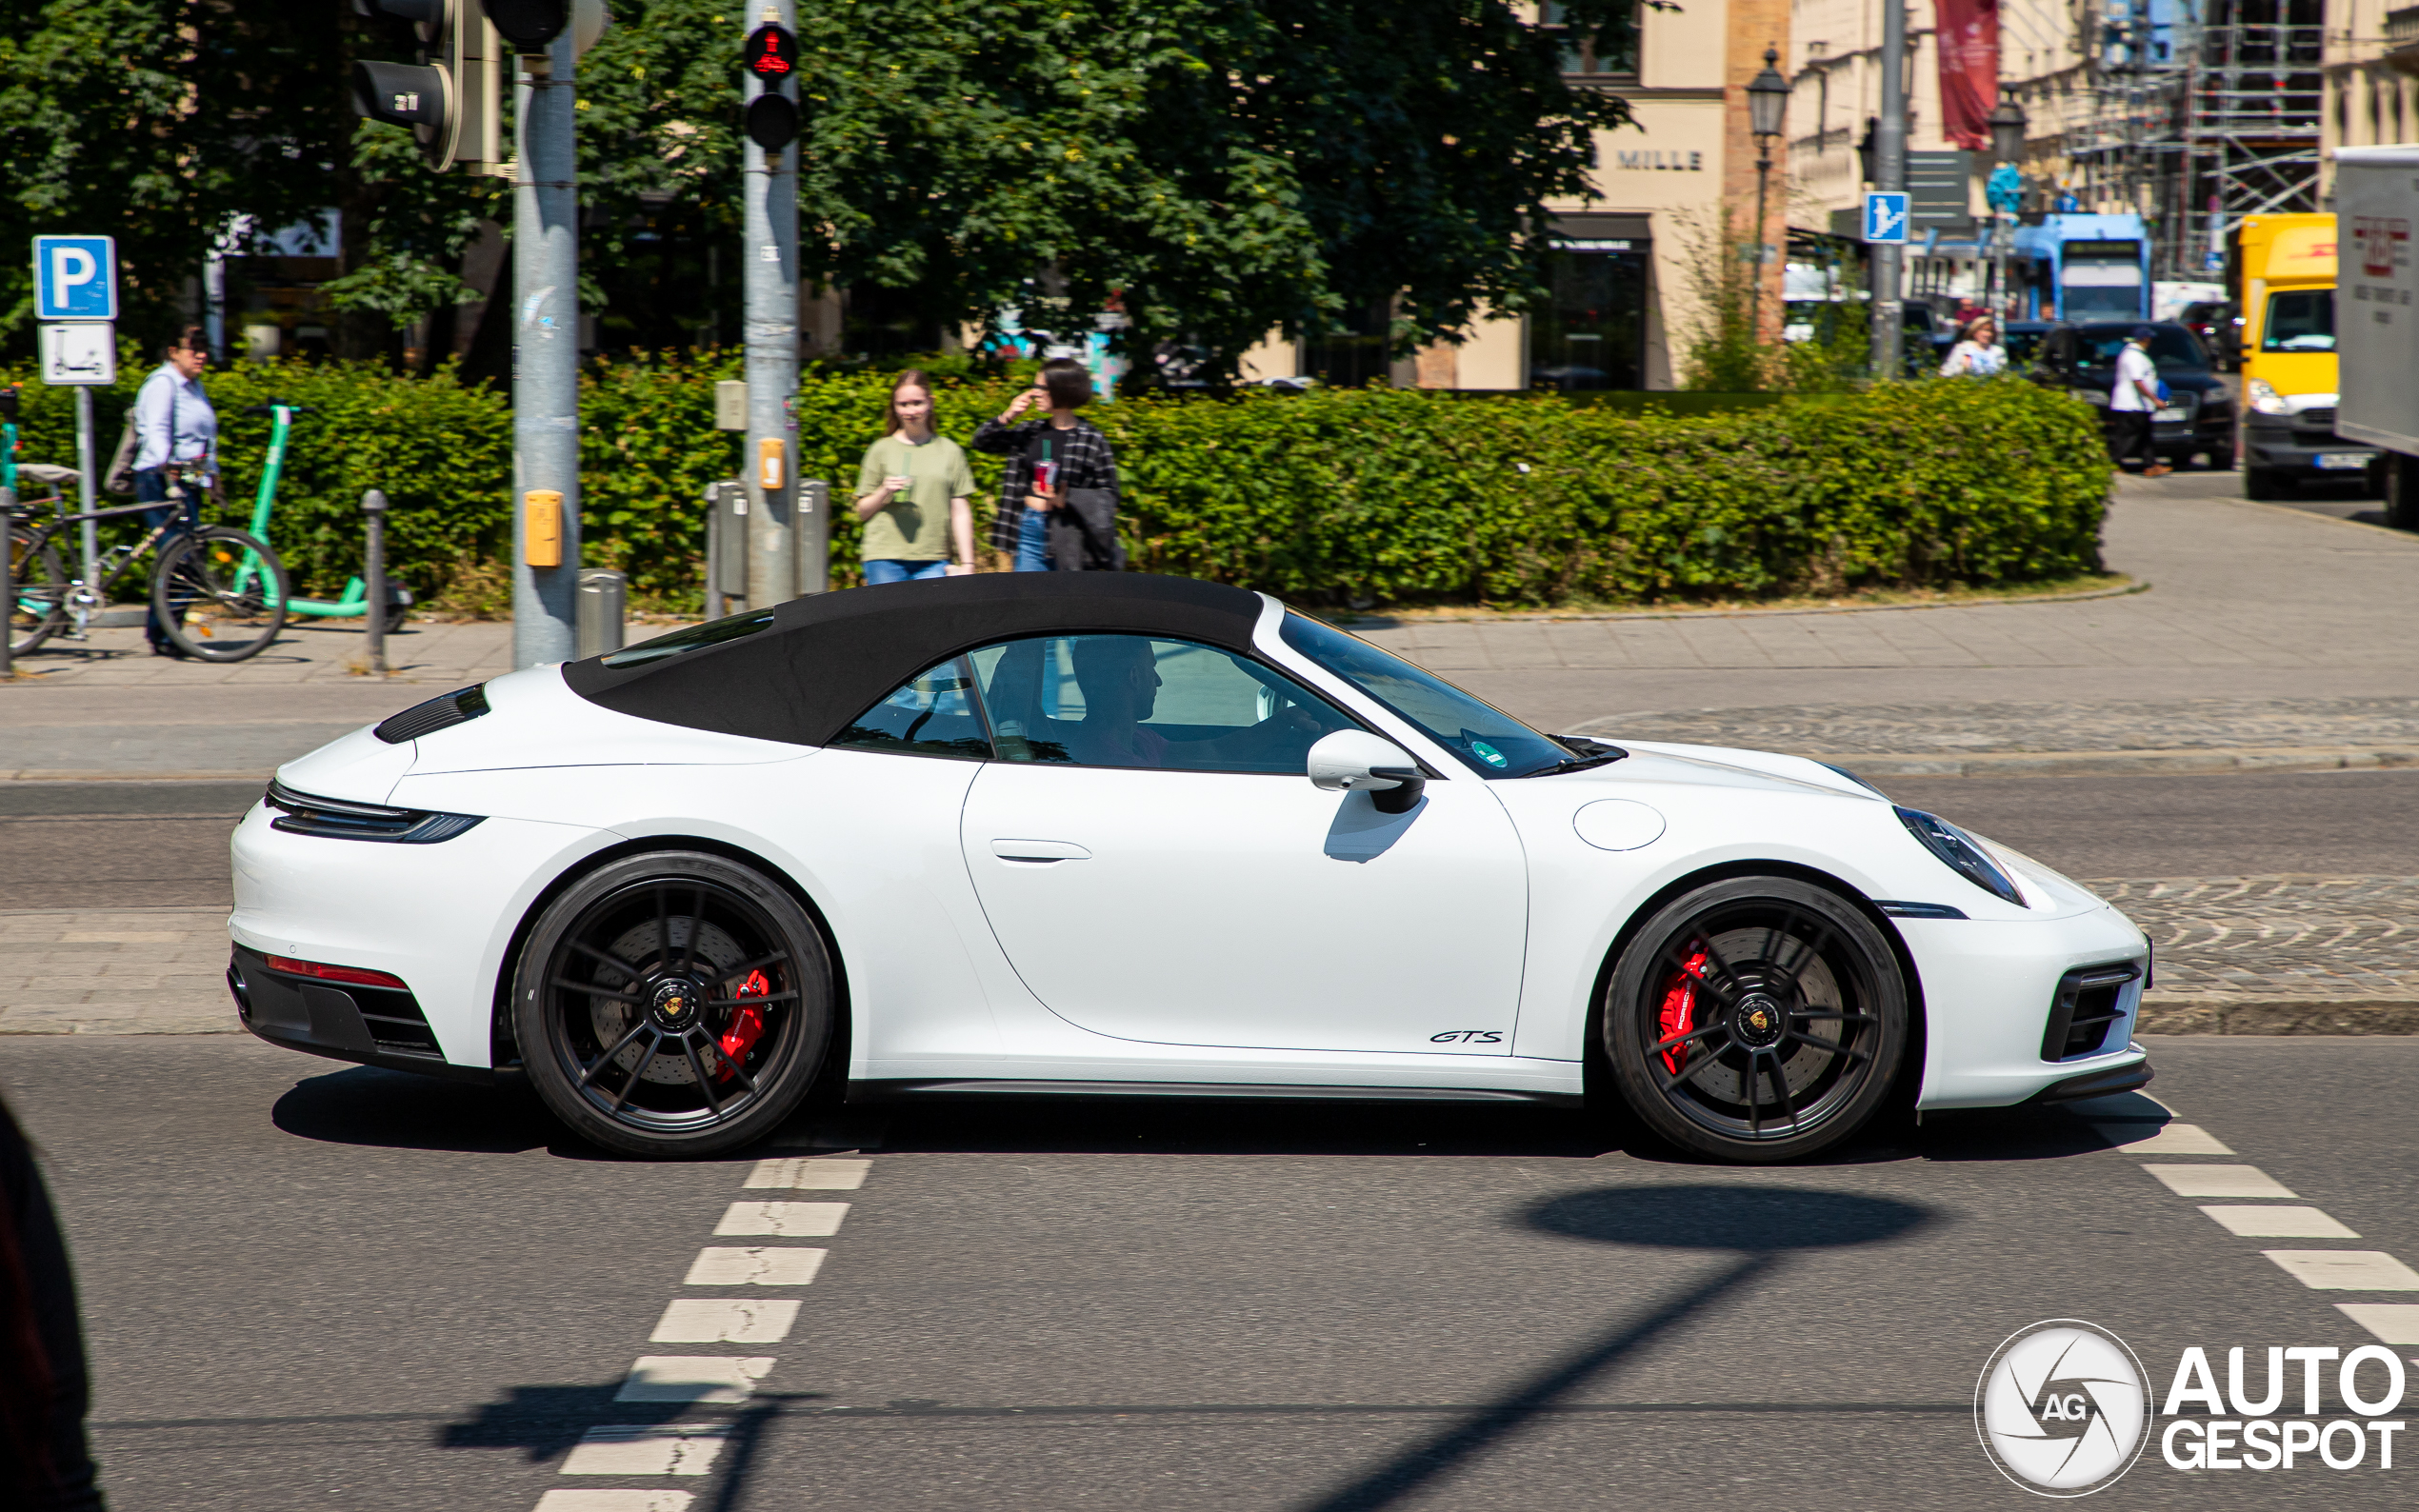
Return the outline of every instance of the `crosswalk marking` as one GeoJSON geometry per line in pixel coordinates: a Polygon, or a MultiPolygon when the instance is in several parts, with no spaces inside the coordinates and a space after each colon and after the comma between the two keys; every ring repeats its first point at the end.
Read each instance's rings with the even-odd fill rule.
{"type": "Polygon", "coordinates": [[[2204,1205],[2199,1209],[2237,1237],[2274,1237],[2358,1239],[2361,1235],[2314,1206],[2265,1205],[2204,1205]]]}
{"type": "Polygon", "coordinates": [[[811,1283],[829,1251],[819,1248],[770,1246],[708,1247],[700,1252],[684,1280],[684,1285],[802,1285],[811,1283]]]}
{"type": "Polygon", "coordinates": [[[713,1461],[728,1441],[732,1428],[726,1424],[642,1425],[615,1424],[590,1427],[567,1459],[561,1473],[568,1475],[702,1476],[710,1474],[713,1461]]]}
{"type": "Polygon", "coordinates": [[[865,1159],[777,1157],[759,1161],[745,1183],[747,1189],[778,1188],[804,1190],[855,1190],[862,1187],[872,1163],[865,1159]]]}
{"type": "Polygon", "coordinates": [[[776,1361],[770,1357],[642,1357],[633,1363],[614,1400],[618,1402],[669,1402],[737,1404],[747,1403],[756,1383],[769,1373],[776,1361]]]}
{"type": "Polygon", "coordinates": [[[730,1204],[714,1231],[717,1237],[761,1236],[786,1238],[830,1237],[837,1233],[850,1205],[846,1203],[808,1203],[770,1201],[744,1201],[730,1204]]]}
{"type": "Polygon", "coordinates": [[[2419,1272],[2384,1251],[2323,1250],[2263,1250],[2272,1262],[2313,1289],[2419,1291],[2419,1272]]]}
{"type": "Polygon", "coordinates": [[[2241,1164],[2174,1165],[2145,1164],[2143,1168],[2177,1195],[2189,1197],[2243,1197],[2294,1199],[2298,1195],[2255,1166],[2241,1164]]]}
{"type": "Polygon", "coordinates": [[[653,1343],[775,1343],[786,1338],[802,1304],[795,1300],[741,1298],[737,1299],[681,1299],[670,1302],[650,1339],[653,1343]]]}

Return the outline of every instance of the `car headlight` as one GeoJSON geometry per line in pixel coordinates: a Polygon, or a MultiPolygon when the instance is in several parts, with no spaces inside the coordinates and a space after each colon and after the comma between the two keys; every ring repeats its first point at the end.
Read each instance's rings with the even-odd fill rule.
{"type": "Polygon", "coordinates": [[[1893,810],[1910,833],[1930,852],[1955,871],[1987,891],[2021,907],[2027,905],[2015,884],[1981,846],[1979,842],[1959,827],[1932,814],[1897,806],[1893,810]]]}
{"type": "Polygon", "coordinates": [[[2266,380],[2252,377],[2246,386],[2246,395],[2250,408],[2260,413],[2274,415],[2286,415],[2293,412],[2293,406],[2266,380]]]}

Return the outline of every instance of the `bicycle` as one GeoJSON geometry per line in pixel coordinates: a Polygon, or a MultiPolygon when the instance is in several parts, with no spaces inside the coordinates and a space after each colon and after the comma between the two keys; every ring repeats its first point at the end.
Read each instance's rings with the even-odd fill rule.
{"type": "Polygon", "coordinates": [[[22,512],[6,522],[15,591],[8,609],[11,652],[23,656],[74,620],[73,639],[85,638],[91,619],[108,602],[108,591],[135,558],[157,547],[150,579],[150,605],[171,643],[188,656],[220,664],[247,659],[270,646],[287,620],[288,579],[280,560],[266,543],[228,525],[183,527],[186,482],[172,481],[170,500],[70,513],[53,473],[76,476],[70,469],[18,466],[18,473],[52,483],[55,515],[48,525],[31,527],[22,512]],[[139,542],[111,547],[95,564],[96,586],[67,577],[53,541],[82,522],[128,517],[165,505],[178,508],[170,523],[155,527],[139,542]]]}

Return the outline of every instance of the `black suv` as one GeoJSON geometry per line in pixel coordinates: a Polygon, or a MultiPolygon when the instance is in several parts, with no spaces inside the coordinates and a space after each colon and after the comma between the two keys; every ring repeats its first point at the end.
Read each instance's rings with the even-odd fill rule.
{"type": "MultiPolygon", "coordinates": [[[[2206,456],[2210,468],[2229,471],[2235,466],[2235,419],[2233,402],[2196,334],[2179,322],[2150,323],[2152,334],[2147,352],[2169,394],[2169,404],[2153,414],[2151,446],[2160,459],[2179,467],[2196,454],[2206,456]]],[[[2057,324],[2041,336],[2038,356],[2027,374],[2046,386],[2066,388],[2105,412],[2113,388],[2116,356],[2140,321],[2057,324]]]]}

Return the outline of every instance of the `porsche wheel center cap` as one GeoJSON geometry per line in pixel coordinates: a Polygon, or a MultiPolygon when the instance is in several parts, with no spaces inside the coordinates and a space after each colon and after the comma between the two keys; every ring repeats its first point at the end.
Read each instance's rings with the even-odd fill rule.
{"type": "Polygon", "coordinates": [[[703,992],[694,982],[682,978],[671,978],[659,983],[653,989],[650,1005],[654,1017],[665,1026],[675,1029],[686,1029],[696,1021],[703,992]]]}
{"type": "Polygon", "coordinates": [[[1740,1000],[1733,1016],[1733,1033],[1741,1043],[1749,1047],[1759,1049],[1767,1047],[1778,1042],[1786,1026],[1786,1016],[1775,1000],[1760,992],[1751,992],[1740,1000]]]}

